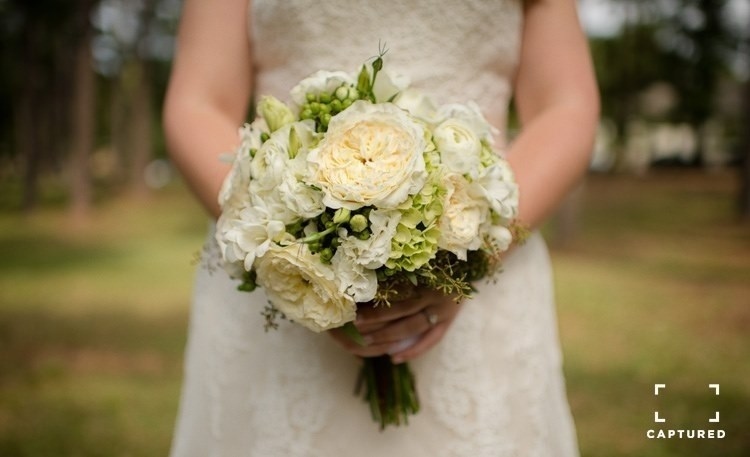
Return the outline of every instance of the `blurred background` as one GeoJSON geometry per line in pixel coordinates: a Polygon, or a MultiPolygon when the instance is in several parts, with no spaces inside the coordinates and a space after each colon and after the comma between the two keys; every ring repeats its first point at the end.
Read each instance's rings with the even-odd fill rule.
{"type": "MultiPolygon", "coordinates": [[[[0,0],[0,360],[0,456],[166,456],[178,402],[192,276],[208,219],[185,188],[166,157],[159,115],[173,50],[181,0],[0,0]]],[[[580,0],[580,15],[590,39],[602,95],[603,115],[589,175],[544,230],[555,264],[559,316],[569,394],[583,456],[750,456],[750,70],[750,3],[746,0],[580,0]],[[660,428],[725,430],[724,440],[648,439],[646,431],[660,428]],[[668,385],[657,398],[653,393],[656,382],[668,385]],[[654,410],[669,422],[654,424],[654,410]],[[708,384],[721,384],[719,396],[708,384]],[[708,423],[719,411],[720,423],[708,423]]]]}

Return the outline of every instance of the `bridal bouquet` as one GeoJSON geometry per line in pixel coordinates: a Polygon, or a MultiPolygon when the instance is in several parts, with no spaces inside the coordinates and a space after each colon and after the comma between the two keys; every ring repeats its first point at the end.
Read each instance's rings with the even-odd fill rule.
{"type": "MultiPolygon", "coordinates": [[[[268,327],[275,327],[279,315],[316,332],[341,327],[356,340],[359,336],[353,324],[359,306],[395,306],[416,287],[434,288],[459,299],[471,295],[473,282],[498,271],[500,254],[510,246],[520,226],[516,222],[518,190],[507,162],[492,149],[492,129],[475,104],[453,104],[437,107],[427,96],[382,73],[382,55],[356,73],[319,71],[292,88],[290,105],[268,96],[259,101],[256,120],[240,129],[241,142],[219,196],[222,213],[217,224],[216,236],[227,271],[242,281],[238,289],[252,291],[258,286],[264,288],[271,304],[264,311],[268,327]]],[[[364,360],[361,376],[374,419],[382,425],[399,424],[419,408],[412,372],[406,364],[393,365],[386,356],[364,360]]]]}

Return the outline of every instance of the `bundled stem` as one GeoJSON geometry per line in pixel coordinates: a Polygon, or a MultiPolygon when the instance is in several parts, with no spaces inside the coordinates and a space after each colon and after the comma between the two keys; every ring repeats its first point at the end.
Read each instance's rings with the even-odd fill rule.
{"type": "Polygon", "coordinates": [[[387,425],[408,425],[408,416],[418,413],[420,407],[415,384],[415,378],[407,363],[394,364],[389,356],[385,355],[377,357],[365,358],[361,369],[360,376],[361,381],[357,393],[362,395],[361,388],[364,383],[363,399],[369,404],[373,420],[379,423],[382,431],[387,425]]]}

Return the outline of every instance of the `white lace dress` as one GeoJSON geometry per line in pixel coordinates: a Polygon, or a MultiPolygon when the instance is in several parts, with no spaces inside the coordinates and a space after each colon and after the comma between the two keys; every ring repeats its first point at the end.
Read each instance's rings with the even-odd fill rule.
{"type": "MultiPolygon", "coordinates": [[[[277,331],[264,333],[261,311],[267,301],[262,291],[240,293],[222,270],[217,268],[218,254],[212,241],[197,273],[181,405],[172,452],[172,457],[411,456],[519,456],[562,457],[578,455],[575,435],[564,388],[548,255],[543,242],[537,234],[507,259],[504,270],[495,284],[481,284],[475,299],[468,301],[441,343],[413,363],[423,409],[404,427],[380,431],[370,417],[366,403],[352,394],[360,362],[342,350],[326,334],[315,334],[299,326],[283,322],[277,331]]],[[[512,0],[284,0],[255,0],[250,12],[257,94],[271,94],[287,100],[289,88],[316,69],[358,70],[364,61],[378,52],[378,42],[387,43],[387,69],[408,75],[414,86],[431,93],[441,102],[476,100],[496,127],[503,129],[514,70],[517,64],[522,17],[520,1],[512,0]]]]}

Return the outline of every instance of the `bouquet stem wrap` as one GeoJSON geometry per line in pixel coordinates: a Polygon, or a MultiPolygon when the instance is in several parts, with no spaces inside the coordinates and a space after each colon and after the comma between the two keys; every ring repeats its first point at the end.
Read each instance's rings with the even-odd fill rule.
{"type": "Polygon", "coordinates": [[[408,423],[408,417],[417,413],[420,407],[414,375],[408,363],[394,364],[388,355],[364,358],[360,373],[357,392],[363,395],[364,399],[369,405],[373,420],[380,425],[381,430],[390,425],[400,426],[408,423]]]}

